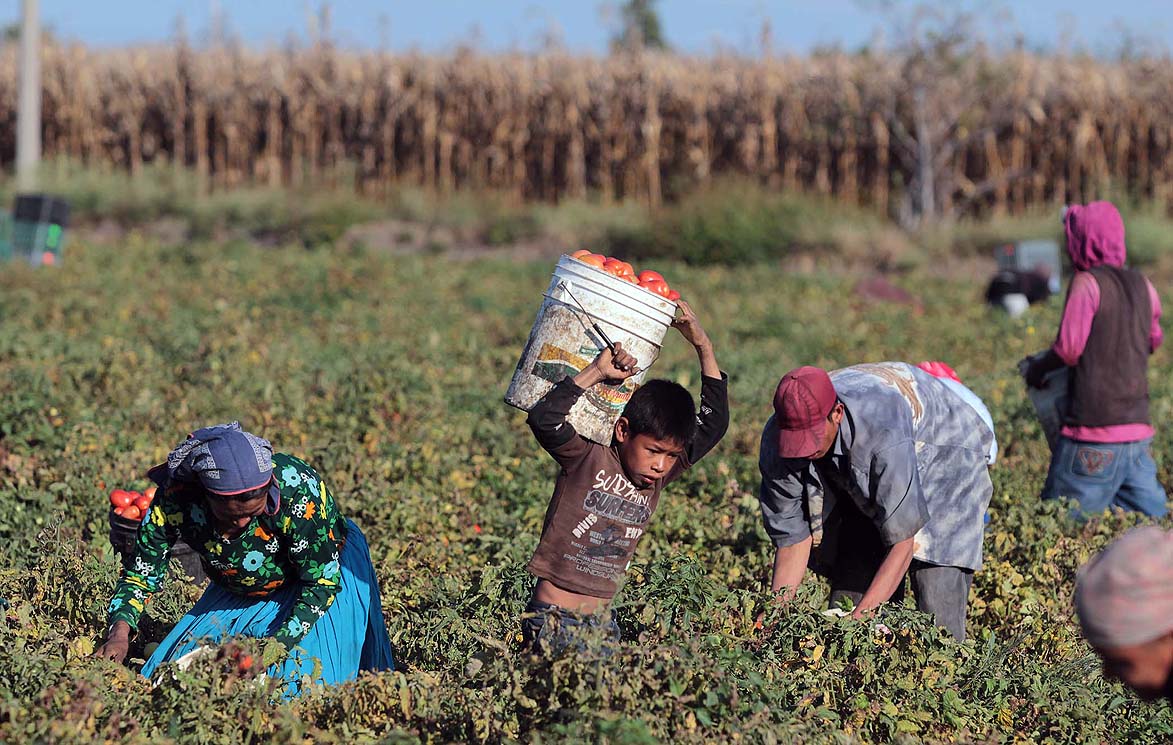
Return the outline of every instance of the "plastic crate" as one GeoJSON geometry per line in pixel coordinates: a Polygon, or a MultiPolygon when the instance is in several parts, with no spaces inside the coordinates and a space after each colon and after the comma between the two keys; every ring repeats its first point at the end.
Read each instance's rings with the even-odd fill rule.
{"type": "Polygon", "coordinates": [[[24,194],[16,196],[11,227],[11,249],[13,257],[22,258],[35,266],[59,264],[62,257],[65,233],[69,218],[70,207],[63,199],[43,194],[24,194]]]}
{"type": "Polygon", "coordinates": [[[0,262],[8,261],[14,258],[14,252],[12,240],[12,219],[10,214],[6,212],[0,212],[0,262]]]}
{"type": "Polygon", "coordinates": [[[1062,263],[1060,247],[1058,241],[1041,239],[1022,241],[1001,246],[995,250],[995,256],[999,270],[1035,271],[1043,267],[1048,273],[1048,281],[1052,293],[1058,293],[1062,283],[1062,263]]]}

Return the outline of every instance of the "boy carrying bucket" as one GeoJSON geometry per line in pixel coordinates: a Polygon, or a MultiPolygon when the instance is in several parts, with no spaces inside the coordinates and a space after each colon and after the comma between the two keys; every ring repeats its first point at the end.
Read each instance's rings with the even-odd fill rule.
{"type": "Polygon", "coordinates": [[[682,316],[671,323],[696,350],[703,374],[699,415],[687,390],[667,380],[650,380],[634,392],[614,427],[613,440],[609,448],[581,437],[566,419],[571,408],[588,389],[602,382],[617,383],[638,373],[637,359],[616,343],[614,352],[605,348],[588,367],[556,384],[530,411],[527,421],[540,445],[551,454],[561,467],[544,521],[540,543],[527,569],[538,578],[522,624],[524,648],[535,651],[545,645],[558,652],[570,644],[575,628],[606,627],[610,635],[618,640],[618,628],[605,612],[609,601],[617,592],[636,547],[659,502],[661,490],[717,445],[728,427],[727,377],[720,371],[710,339],[687,302],[679,301],[682,316]]]}

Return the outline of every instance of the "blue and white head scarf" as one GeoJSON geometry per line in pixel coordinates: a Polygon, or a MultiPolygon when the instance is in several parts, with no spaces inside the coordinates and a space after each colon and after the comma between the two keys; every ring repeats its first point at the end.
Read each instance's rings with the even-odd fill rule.
{"type": "Polygon", "coordinates": [[[148,476],[162,487],[170,483],[199,484],[207,491],[220,496],[229,497],[255,490],[267,484],[271,484],[270,503],[279,499],[279,490],[273,482],[272,447],[269,441],[244,431],[237,420],[230,423],[203,428],[194,432],[169,453],[166,464],[151,469],[148,476]]]}

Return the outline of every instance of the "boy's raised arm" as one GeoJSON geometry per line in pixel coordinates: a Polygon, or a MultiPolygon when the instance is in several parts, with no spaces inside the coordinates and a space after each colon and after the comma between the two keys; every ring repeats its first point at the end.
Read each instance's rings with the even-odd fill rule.
{"type": "Polygon", "coordinates": [[[541,446],[557,458],[567,444],[577,439],[577,432],[567,419],[570,410],[586,390],[603,381],[620,381],[638,373],[635,357],[623,349],[621,343],[616,343],[614,355],[609,349],[604,349],[593,362],[573,377],[567,377],[557,384],[532,407],[527,418],[527,423],[541,446]]]}
{"type": "Polygon", "coordinates": [[[702,376],[720,379],[722,375],[716,359],[712,343],[707,333],[701,325],[694,311],[685,300],[677,300],[678,305],[681,310],[681,316],[672,322],[672,326],[678,330],[681,334],[696,350],[701,366],[702,376]]]}
{"type": "Polygon", "coordinates": [[[686,301],[680,300],[678,304],[682,312],[681,317],[673,321],[673,325],[696,350],[701,368],[702,377],[701,398],[698,413],[698,429],[688,451],[688,463],[695,463],[712,449],[722,438],[728,429],[729,421],[727,379],[720,370],[711,340],[701,325],[694,311],[686,301]]]}

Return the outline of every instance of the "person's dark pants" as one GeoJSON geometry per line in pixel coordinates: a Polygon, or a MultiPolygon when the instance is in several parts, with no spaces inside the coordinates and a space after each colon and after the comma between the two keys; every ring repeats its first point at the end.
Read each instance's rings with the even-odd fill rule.
{"type": "Polygon", "coordinates": [[[609,639],[615,642],[620,641],[620,630],[609,612],[598,614],[579,614],[563,609],[558,606],[531,599],[526,608],[521,626],[523,637],[522,650],[536,653],[547,649],[557,655],[572,645],[581,650],[586,647],[581,638],[583,631],[602,628],[609,639]]]}
{"type": "Polygon", "coordinates": [[[1077,441],[1066,437],[1060,437],[1051,461],[1042,496],[1044,500],[1064,497],[1076,500],[1083,517],[1098,514],[1113,506],[1155,517],[1162,517],[1167,513],[1166,494],[1157,479],[1157,469],[1151,454],[1151,438],[1127,443],[1097,443],[1077,441]]]}
{"type": "MultiPolygon", "coordinates": [[[[854,605],[858,605],[888,552],[872,522],[851,505],[843,505],[845,513],[838,542],[839,548],[830,576],[831,584],[830,604],[834,606],[844,597],[850,598],[854,605]]],[[[965,568],[929,564],[913,558],[908,573],[917,609],[932,615],[938,625],[944,627],[959,641],[965,640],[968,598],[974,572],[965,568]]],[[[903,579],[891,598],[891,602],[901,602],[906,594],[903,579]]]]}

